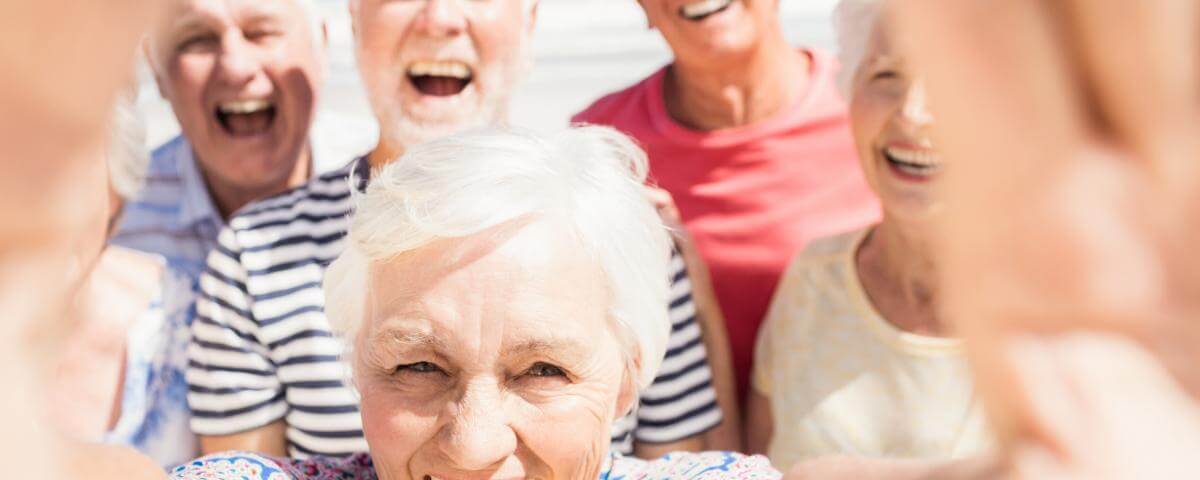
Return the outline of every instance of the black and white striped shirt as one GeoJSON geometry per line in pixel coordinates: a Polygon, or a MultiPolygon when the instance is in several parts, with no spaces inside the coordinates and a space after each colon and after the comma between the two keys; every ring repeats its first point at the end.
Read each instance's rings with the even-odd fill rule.
{"type": "MultiPolygon", "coordinates": [[[[351,211],[351,170],[362,180],[369,176],[367,159],[360,158],[341,169],[325,174],[290,192],[252,204],[233,217],[220,236],[201,279],[187,373],[193,430],[199,435],[231,435],[285,419],[290,455],[303,458],[312,455],[343,456],[366,450],[356,398],[344,381],[346,367],[340,362],[341,345],[333,336],[323,310],[325,301],[320,283],[326,266],[341,253],[351,211]]],[[[681,256],[672,257],[673,280],[670,313],[673,328],[663,366],[653,385],[641,392],[640,407],[613,426],[613,449],[630,454],[633,442],[662,443],[678,441],[706,431],[722,420],[711,383],[711,373],[691,297],[691,288],[681,256]]]]}

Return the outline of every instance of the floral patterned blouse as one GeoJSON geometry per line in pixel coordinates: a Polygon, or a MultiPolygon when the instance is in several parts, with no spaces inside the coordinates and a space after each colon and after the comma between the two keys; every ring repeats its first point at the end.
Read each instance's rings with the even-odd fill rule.
{"type": "MultiPolygon", "coordinates": [[[[171,474],[174,480],[377,480],[371,458],[365,453],[342,459],[318,457],[303,460],[279,459],[242,452],[231,452],[204,457],[176,467],[171,474]]],[[[781,478],[780,473],[773,469],[765,457],[723,452],[705,452],[701,453],[674,453],[652,461],[626,457],[614,453],[601,472],[598,480],[707,480],[712,479],[777,480],[781,478]]]]}

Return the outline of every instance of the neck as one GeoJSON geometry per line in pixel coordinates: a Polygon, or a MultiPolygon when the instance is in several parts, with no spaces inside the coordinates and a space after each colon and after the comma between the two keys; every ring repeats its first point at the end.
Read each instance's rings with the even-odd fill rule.
{"type": "Polygon", "coordinates": [[[310,148],[306,147],[302,151],[292,170],[285,180],[265,188],[245,189],[229,185],[222,185],[218,182],[213,182],[208,175],[204,174],[207,186],[215,206],[224,221],[228,221],[233,214],[246,205],[256,200],[280,193],[301,185],[308,180],[311,174],[311,159],[310,148]]]}
{"type": "Polygon", "coordinates": [[[404,154],[405,149],[401,145],[397,145],[391,142],[381,139],[374,150],[368,154],[368,163],[373,171],[378,169],[397,159],[404,154]]]}
{"type": "Polygon", "coordinates": [[[676,121],[689,128],[706,131],[749,125],[769,117],[791,106],[807,87],[811,60],[807,55],[792,48],[777,29],[758,47],[736,59],[718,62],[677,59],[668,70],[664,84],[664,94],[667,111],[676,121]]]}
{"type": "Polygon", "coordinates": [[[937,274],[932,248],[921,227],[906,228],[886,218],[875,228],[861,248],[857,261],[859,272],[868,295],[887,320],[903,330],[926,335],[940,336],[946,334],[946,330],[938,315],[939,296],[937,274]]]}

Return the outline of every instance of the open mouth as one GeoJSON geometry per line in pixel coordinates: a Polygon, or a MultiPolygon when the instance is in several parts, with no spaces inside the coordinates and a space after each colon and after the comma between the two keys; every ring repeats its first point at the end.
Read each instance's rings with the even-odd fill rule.
{"type": "Polygon", "coordinates": [[[413,86],[421,93],[425,95],[443,97],[455,96],[461,93],[469,86],[473,79],[473,73],[470,67],[465,63],[457,61],[416,61],[409,66],[406,73],[413,86]]]}
{"type": "Polygon", "coordinates": [[[883,156],[892,168],[905,176],[921,179],[927,179],[935,175],[940,171],[942,164],[940,158],[934,153],[930,151],[911,150],[894,147],[884,148],[883,156]]]}
{"type": "Polygon", "coordinates": [[[228,134],[235,137],[245,137],[263,134],[271,129],[276,117],[276,107],[268,100],[244,100],[219,103],[215,113],[217,121],[228,134]]]}
{"type": "Polygon", "coordinates": [[[733,4],[734,0],[700,0],[683,5],[680,9],[680,15],[689,20],[698,21],[702,20],[708,17],[721,12],[729,8],[733,4]]]}

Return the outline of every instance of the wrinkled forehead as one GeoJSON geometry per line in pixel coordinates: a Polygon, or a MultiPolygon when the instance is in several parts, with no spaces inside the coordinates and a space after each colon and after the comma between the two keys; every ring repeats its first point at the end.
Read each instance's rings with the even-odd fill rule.
{"type": "Polygon", "coordinates": [[[171,0],[169,8],[170,15],[166,16],[159,33],[168,33],[197,24],[220,22],[240,23],[255,20],[293,20],[303,15],[304,10],[298,0],[171,0]]]}
{"type": "Polygon", "coordinates": [[[509,224],[467,237],[441,240],[370,266],[366,317],[371,331],[403,327],[440,333],[439,338],[463,332],[500,331],[524,340],[549,339],[548,333],[567,330],[578,333],[584,338],[605,332],[608,324],[609,295],[604,273],[596,260],[584,252],[572,235],[559,227],[542,223],[526,224],[509,224]]]}

